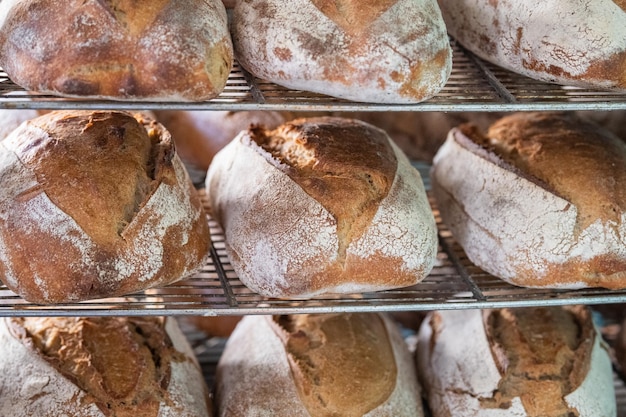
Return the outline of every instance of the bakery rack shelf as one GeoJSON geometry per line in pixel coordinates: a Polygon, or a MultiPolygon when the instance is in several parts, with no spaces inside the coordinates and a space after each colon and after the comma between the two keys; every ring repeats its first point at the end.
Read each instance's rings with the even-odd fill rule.
{"type": "MultiPolygon", "coordinates": [[[[265,298],[251,291],[240,282],[232,268],[225,252],[223,232],[216,222],[209,219],[212,243],[210,258],[199,272],[190,278],[163,288],[149,290],[122,298],[103,299],[71,304],[48,306],[28,303],[5,287],[0,286],[0,316],[121,316],[172,315],[176,316],[195,315],[220,316],[230,315],[363,312],[426,311],[430,310],[544,306],[583,304],[593,305],[598,304],[626,303],[626,290],[612,291],[601,289],[567,290],[535,289],[516,287],[486,273],[471,263],[439,217],[435,201],[430,199],[438,226],[439,247],[436,265],[425,280],[414,286],[394,290],[357,294],[319,296],[312,299],[302,300],[265,298]]],[[[421,173],[426,189],[430,188],[427,164],[416,162],[415,166],[421,173]]]]}
{"type": "Polygon", "coordinates": [[[612,110],[626,109],[626,94],[561,86],[543,83],[510,72],[485,62],[460,47],[455,41],[451,40],[454,53],[452,73],[445,87],[434,97],[424,102],[410,105],[395,105],[356,103],[298,90],[290,90],[251,76],[235,63],[224,91],[216,98],[203,102],[127,102],[60,98],[49,95],[29,93],[11,81],[5,72],[0,71],[0,108],[71,109],[99,109],[140,110],[176,109],[187,110],[223,110],[238,111],[242,110],[337,111],[522,111],[612,110]]]}

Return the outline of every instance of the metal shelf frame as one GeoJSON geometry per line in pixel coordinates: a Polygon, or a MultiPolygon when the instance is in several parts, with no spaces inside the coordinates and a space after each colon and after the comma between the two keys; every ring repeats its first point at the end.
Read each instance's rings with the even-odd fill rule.
{"type": "Polygon", "coordinates": [[[316,111],[440,111],[448,112],[467,111],[499,112],[508,111],[537,111],[602,110],[626,110],[626,93],[592,90],[544,83],[513,73],[481,60],[461,47],[457,42],[451,39],[453,54],[453,66],[451,75],[445,87],[435,96],[421,103],[404,105],[357,103],[299,90],[291,90],[253,76],[235,63],[223,92],[216,98],[202,102],[140,102],[61,98],[50,95],[30,93],[12,82],[6,73],[0,71],[0,108],[67,109],[78,109],[161,110],[166,109],[239,111],[243,110],[316,111]]]}

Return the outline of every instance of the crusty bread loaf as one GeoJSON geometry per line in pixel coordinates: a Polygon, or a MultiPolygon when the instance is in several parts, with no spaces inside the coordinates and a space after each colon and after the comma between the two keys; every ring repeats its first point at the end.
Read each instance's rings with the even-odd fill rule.
{"type": "Polygon", "coordinates": [[[515,72],[538,80],[566,85],[626,91],[626,6],[623,0],[597,0],[591,1],[569,0],[547,0],[543,2],[511,0],[488,1],[482,0],[438,0],[449,33],[461,44],[482,58],[515,72]]]}
{"type": "Polygon", "coordinates": [[[32,109],[0,109],[0,141],[5,138],[22,123],[29,120],[37,117],[43,114],[41,111],[32,109]]]}
{"type": "Polygon", "coordinates": [[[569,416],[592,417],[608,417],[617,415],[611,364],[606,347],[594,327],[589,310],[581,306],[576,307],[522,308],[496,310],[444,311],[433,312],[423,323],[419,333],[417,352],[418,374],[424,388],[433,417],[447,417],[461,415],[465,417],[486,417],[496,415],[500,417],[562,417],[569,416]]]}
{"type": "Polygon", "coordinates": [[[122,112],[57,111],[49,113],[23,124],[0,143],[0,178],[3,185],[0,198],[0,277],[8,287],[30,302],[53,303],[120,295],[179,280],[203,266],[209,250],[209,234],[206,216],[198,196],[175,152],[169,133],[157,122],[139,119],[122,112]]]}
{"type": "Polygon", "coordinates": [[[118,0],[97,1],[5,0],[0,3],[0,65],[14,82],[26,89],[64,96],[95,97],[117,100],[186,101],[206,100],[217,96],[224,89],[232,64],[233,54],[225,8],[220,0],[178,0],[140,1],[118,0]]]}
{"type": "Polygon", "coordinates": [[[436,227],[419,173],[383,131],[363,122],[344,118],[323,117],[293,120],[274,130],[255,128],[243,132],[215,156],[207,174],[206,187],[213,216],[223,226],[227,253],[234,269],[243,283],[254,291],[270,297],[308,297],[322,293],[341,293],[380,290],[412,285],[423,279],[433,267],[437,249],[436,227]]]}
{"type": "Polygon", "coordinates": [[[451,72],[451,50],[443,21],[436,0],[348,0],[338,1],[316,0],[248,0],[237,2],[233,12],[232,31],[236,58],[243,67],[256,76],[290,88],[314,92],[356,101],[382,103],[416,103],[432,97],[443,88],[451,72]]]}
{"type": "Polygon", "coordinates": [[[418,417],[423,416],[419,386],[410,354],[395,325],[382,315],[357,313],[283,316],[245,316],[233,333],[226,346],[217,368],[216,395],[217,415],[224,417],[269,415],[279,417],[339,416],[346,417],[418,417]]]}
{"type": "Polygon", "coordinates": [[[0,318],[0,393],[0,415],[15,417],[106,417],[207,417],[211,415],[210,397],[199,366],[188,343],[172,318],[103,317],[95,318],[0,318]]]}
{"type": "Polygon", "coordinates": [[[431,175],[432,185],[442,218],[466,252],[470,260],[483,269],[513,284],[527,287],[572,288],[593,287],[626,288],[626,144],[599,126],[579,119],[572,114],[550,113],[517,113],[503,118],[494,124],[484,136],[468,125],[453,129],[435,158],[431,175]]]}

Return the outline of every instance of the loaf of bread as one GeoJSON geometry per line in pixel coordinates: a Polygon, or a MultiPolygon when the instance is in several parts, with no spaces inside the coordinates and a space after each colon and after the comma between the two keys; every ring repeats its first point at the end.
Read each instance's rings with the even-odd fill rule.
{"type": "Polygon", "coordinates": [[[453,129],[434,160],[431,176],[433,190],[444,222],[464,249],[471,261],[486,271],[515,285],[530,287],[565,288],[602,287],[614,289],[626,287],[626,167],[626,143],[595,124],[581,120],[575,114],[549,113],[516,113],[503,118],[493,124],[485,136],[468,124],[453,129]]]}
{"type": "Polygon", "coordinates": [[[616,405],[611,364],[606,347],[594,327],[589,310],[581,306],[576,307],[522,308],[495,310],[445,311],[433,312],[423,323],[418,336],[417,355],[418,371],[433,417],[463,416],[468,417],[561,417],[568,416],[591,417],[610,417],[616,415],[616,405]]]}
{"type": "Polygon", "coordinates": [[[219,95],[224,88],[232,66],[233,54],[231,38],[228,30],[226,10],[221,0],[151,0],[131,1],[127,0],[99,1],[4,0],[0,4],[0,65],[15,83],[29,90],[64,96],[102,98],[115,100],[198,101],[209,99],[219,95]]]}
{"type": "Polygon", "coordinates": [[[258,127],[243,132],[216,155],[208,171],[206,187],[213,216],[224,229],[227,254],[235,271],[244,285],[260,294],[272,297],[309,297],[323,293],[344,293],[381,290],[413,285],[425,278],[433,266],[437,250],[436,226],[419,173],[383,131],[363,122],[343,118],[323,117],[293,120],[272,131],[258,127]]]}
{"type": "Polygon", "coordinates": [[[0,393],[0,415],[15,417],[207,417],[213,414],[207,387],[193,352],[173,318],[103,317],[95,318],[0,318],[0,393]]]}
{"type": "Polygon", "coordinates": [[[175,152],[169,133],[158,123],[122,112],[56,111],[25,122],[0,143],[0,179],[3,185],[0,189],[0,277],[8,287],[29,301],[39,303],[57,303],[121,295],[179,280],[200,268],[208,256],[210,240],[207,219],[199,198],[175,152]]]}
{"type": "Polygon", "coordinates": [[[233,13],[232,30],[235,55],[239,63],[253,75],[293,89],[310,91],[355,101],[379,103],[416,103],[432,97],[443,88],[451,72],[452,54],[441,13],[435,0],[348,0],[338,1],[308,0],[244,0],[236,3],[233,13]]]}
{"type": "Polygon", "coordinates": [[[597,0],[591,1],[569,0],[549,0],[540,2],[512,0],[487,1],[483,0],[438,0],[448,31],[458,42],[481,58],[520,74],[542,81],[575,86],[626,91],[626,4],[621,0],[597,0]]]}
{"type": "Polygon", "coordinates": [[[336,314],[277,316],[245,316],[237,327],[228,342],[218,364],[216,379],[216,395],[217,415],[224,417],[244,416],[307,417],[313,416],[372,417],[423,417],[420,391],[412,358],[395,325],[382,315],[358,313],[354,314],[336,314]]]}

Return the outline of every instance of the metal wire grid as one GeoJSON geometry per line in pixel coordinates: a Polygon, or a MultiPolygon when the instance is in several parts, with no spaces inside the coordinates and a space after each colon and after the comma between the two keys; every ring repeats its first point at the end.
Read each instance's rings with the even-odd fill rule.
{"type": "Polygon", "coordinates": [[[626,109],[626,94],[567,87],[543,83],[508,71],[483,61],[460,47],[456,41],[450,40],[453,51],[453,66],[451,75],[445,87],[434,97],[422,103],[407,105],[395,105],[356,103],[306,91],[291,90],[252,76],[235,63],[223,92],[216,98],[203,102],[130,102],[61,98],[50,95],[29,93],[11,81],[5,72],[0,71],[0,108],[86,109],[145,109],[252,110],[329,111],[484,111],[563,110],[605,110],[626,109]]]}

